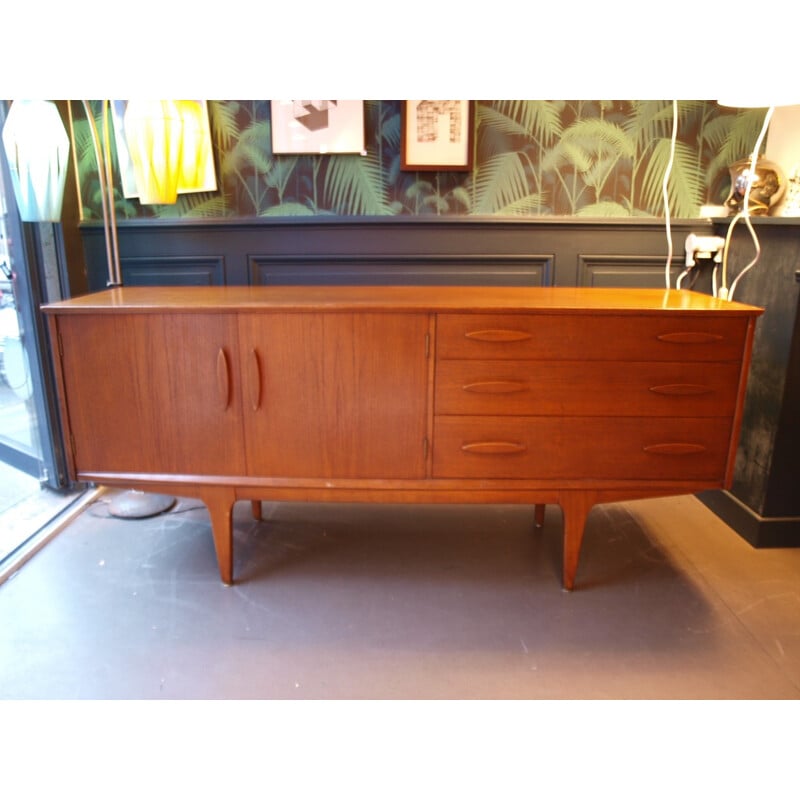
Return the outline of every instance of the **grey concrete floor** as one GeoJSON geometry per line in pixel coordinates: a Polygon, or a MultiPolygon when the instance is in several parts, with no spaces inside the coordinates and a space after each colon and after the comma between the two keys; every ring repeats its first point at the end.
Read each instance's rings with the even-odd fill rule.
{"type": "Polygon", "coordinates": [[[235,506],[235,585],[226,588],[219,580],[207,512],[197,501],[181,498],[171,512],[139,522],[108,517],[107,496],[92,505],[0,586],[0,699],[800,699],[800,549],[755,550],[692,496],[598,506],[590,515],[574,592],[560,589],[561,517],[558,507],[548,505],[544,529],[534,530],[532,508],[512,506],[407,506],[264,504],[264,521],[253,521],[248,502],[235,506]]]}

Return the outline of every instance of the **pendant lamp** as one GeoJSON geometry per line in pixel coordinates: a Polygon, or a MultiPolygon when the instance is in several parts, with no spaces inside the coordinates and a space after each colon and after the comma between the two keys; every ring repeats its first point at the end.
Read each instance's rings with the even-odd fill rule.
{"type": "Polygon", "coordinates": [[[175,101],[129,100],[124,117],[124,131],[131,159],[140,202],[144,204],[175,204],[180,179],[183,123],[180,112],[175,101]]]}
{"type": "Polygon", "coordinates": [[[57,107],[51,100],[14,100],[11,106],[3,130],[2,136],[21,219],[27,222],[60,222],[68,166],[69,140],[57,107]]]}

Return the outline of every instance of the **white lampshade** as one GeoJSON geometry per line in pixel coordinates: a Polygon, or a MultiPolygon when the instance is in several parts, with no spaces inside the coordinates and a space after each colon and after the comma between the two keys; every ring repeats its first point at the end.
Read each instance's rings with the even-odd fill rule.
{"type": "Polygon", "coordinates": [[[124,117],[124,129],[140,202],[144,204],[175,204],[180,180],[183,122],[175,101],[153,101],[129,100],[124,117]]]}
{"type": "Polygon", "coordinates": [[[761,90],[754,93],[750,92],[738,92],[723,96],[727,99],[717,99],[718,105],[731,108],[754,109],[794,105],[800,102],[800,92],[788,93],[789,92],[779,93],[761,90]]]}
{"type": "Polygon", "coordinates": [[[56,222],[60,220],[68,166],[69,140],[56,105],[52,101],[40,100],[15,100],[11,105],[2,134],[3,143],[9,165],[13,187],[22,220],[30,222],[56,222]]]}

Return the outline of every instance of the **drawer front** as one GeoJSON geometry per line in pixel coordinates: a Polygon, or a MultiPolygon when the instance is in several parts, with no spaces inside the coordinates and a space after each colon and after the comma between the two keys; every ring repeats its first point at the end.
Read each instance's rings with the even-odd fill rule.
{"type": "Polygon", "coordinates": [[[433,472],[434,478],[445,478],[681,480],[722,481],[725,471],[732,420],[723,418],[692,419],[611,417],[603,419],[558,417],[445,417],[436,417],[434,425],[433,472]]]}
{"type": "Polygon", "coordinates": [[[512,359],[685,361],[741,360],[748,319],[714,314],[691,316],[668,313],[653,316],[631,315],[545,314],[480,314],[438,314],[437,319],[437,358],[442,359],[512,359]]]}
{"type": "Polygon", "coordinates": [[[435,413],[448,415],[471,414],[496,415],[561,415],[721,417],[733,416],[740,372],[738,362],[690,362],[683,364],[671,362],[545,361],[502,360],[442,360],[436,366],[435,413]]]}

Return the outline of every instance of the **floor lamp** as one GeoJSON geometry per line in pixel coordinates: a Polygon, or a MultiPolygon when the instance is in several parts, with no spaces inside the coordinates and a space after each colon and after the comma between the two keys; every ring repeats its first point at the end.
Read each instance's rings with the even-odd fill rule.
{"type": "MultiPolygon", "coordinates": [[[[102,127],[102,138],[98,130],[89,101],[83,100],[82,104],[88,121],[98,167],[98,175],[101,191],[101,198],[104,232],[108,269],[108,287],[122,286],[122,277],[119,254],[115,207],[113,174],[111,158],[109,114],[109,100],[103,100],[101,113],[102,127]]],[[[149,493],[131,489],[114,496],[107,509],[111,515],[116,517],[138,519],[154,516],[170,509],[176,502],[176,498],[169,495],[149,493]]],[[[70,125],[72,126],[71,100],[70,102],[70,125]]]]}

